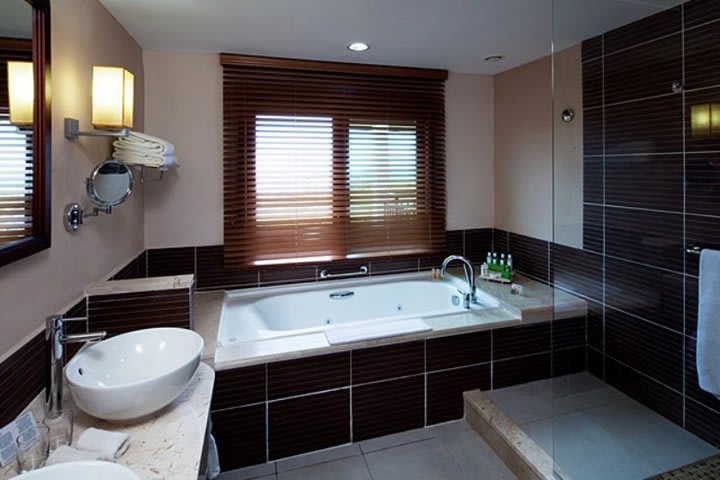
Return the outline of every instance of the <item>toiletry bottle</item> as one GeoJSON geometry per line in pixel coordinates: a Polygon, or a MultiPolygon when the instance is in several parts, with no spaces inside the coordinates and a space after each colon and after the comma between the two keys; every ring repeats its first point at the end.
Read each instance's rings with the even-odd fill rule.
{"type": "Polygon", "coordinates": [[[513,262],[512,255],[510,254],[508,254],[507,263],[508,269],[511,273],[512,272],[513,262]]]}
{"type": "Polygon", "coordinates": [[[489,266],[492,262],[492,256],[491,252],[488,252],[487,255],[486,260],[486,264],[489,266]]]}

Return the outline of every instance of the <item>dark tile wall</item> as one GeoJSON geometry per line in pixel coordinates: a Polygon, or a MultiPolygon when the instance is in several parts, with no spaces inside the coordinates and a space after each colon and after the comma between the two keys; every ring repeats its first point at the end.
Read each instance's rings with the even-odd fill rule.
{"type": "Polygon", "coordinates": [[[697,320],[698,256],[685,253],[685,246],[696,243],[706,247],[720,247],[720,139],[718,132],[700,131],[692,126],[692,107],[720,102],[720,2],[716,0],[694,0],[583,42],[584,166],[584,250],[552,246],[552,275],[556,285],[590,299],[588,310],[588,369],[671,420],[719,446],[720,401],[698,389],[694,355],[697,320]],[[684,92],[673,92],[674,81],[684,86],[684,92]]]}
{"type": "Polygon", "coordinates": [[[488,390],[550,377],[556,364],[555,375],[585,371],[585,317],[575,319],[436,338],[221,371],[217,372],[211,409],[222,469],[228,470],[328,447],[462,418],[464,414],[462,392],[474,389],[488,390]],[[260,451],[256,445],[267,445],[267,451],[260,451]],[[555,341],[550,339],[553,328],[557,333],[555,341]],[[549,350],[556,349],[554,359],[549,350]]]}
{"type": "Polygon", "coordinates": [[[187,274],[195,274],[197,291],[243,288],[304,282],[320,280],[319,275],[322,270],[327,270],[331,273],[343,273],[356,271],[363,265],[368,266],[369,276],[413,272],[438,267],[446,255],[451,254],[465,255],[477,263],[481,263],[492,248],[493,236],[493,228],[447,231],[447,252],[427,257],[406,257],[374,260],[362,262],[358,261],[334,262],[325,264],[293,266],[263,267],[241,271],[233,271],[225,270],[223,262],[223,245],[209,246],[151,249],[141,254],[118,272],[111,280],[187,274]]]}

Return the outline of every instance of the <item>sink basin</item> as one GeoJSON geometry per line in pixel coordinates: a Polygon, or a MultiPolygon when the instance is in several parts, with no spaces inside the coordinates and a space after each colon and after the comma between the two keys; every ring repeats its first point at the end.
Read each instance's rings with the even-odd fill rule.
{"type": "Polygon", "coordinates": [[[65,374],[75,403],[81,410],[97,418],[114,421],[121,421],[137,419],[153,413],[168,405],[184,391],[199,366],[203,350],[203,340],[198,334],[190,330],[177,328],[155,328],[136,331],[120,335],[98,343],[77,354],[67,365],[65,374]]]}
{"type": "Polygon", "coordinates": [[[22,480],[53,480],[62,479],[85,480],[96,480],[101,477],[104,480],[140,480],[140,477],[128,468],[114,463],[97,461],[83,461],[59,464],[38,469],[19,476],[22,480]]]}

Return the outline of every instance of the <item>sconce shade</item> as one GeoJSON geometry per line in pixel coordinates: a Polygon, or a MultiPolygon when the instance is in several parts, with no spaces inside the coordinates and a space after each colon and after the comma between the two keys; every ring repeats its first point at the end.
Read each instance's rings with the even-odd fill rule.
{"type": "Polygon", "coordinates": [[[119,67],[93,66],[92,116],[92,123],[96,128],[105,129],[112,129],[133,128],[134,94],[134,75],[126,69],[119,67]]]}
{"type": "Polygon", "coordinates": [[[691,126],[692,136],[699,139],[708,138],[716,138],[720,137],[720,104],[711,104],[691,105],[691,126]]]}
{"type": "Polygon", "coordinates": [[[8,61],[8,93],[10,120],[11,123],[18,126],[29,126],[33,125],[34,100],[34,71],[32,62],[20,61],[8,61]]]}

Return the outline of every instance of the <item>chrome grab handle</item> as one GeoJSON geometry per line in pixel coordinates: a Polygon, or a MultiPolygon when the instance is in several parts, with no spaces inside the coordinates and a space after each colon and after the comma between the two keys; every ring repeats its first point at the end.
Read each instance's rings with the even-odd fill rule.
{"type": "Polygon", "coordinates": [[[354,292],[352,291],[341,291],[337,292],[329,293],[329,297],[332,299],[345,299],[350,298],[354,296],[354,292]]]}
{"type": "Polygon", "coordinates": [[[320,280],[321,279],[340,278],[364,275],[368,273],[368,267],[364,265],[360,267],[359,271],[355,272],[351,272],[338,274],[329,273],[328,270],[322,270],[319,275],[320,280]]]}
{"type": "Polygon", "coordinates": [[[700,255],[702,248],[697,244],[691,244],[686,248],[686,252],[689,254],[700,255]]]}

